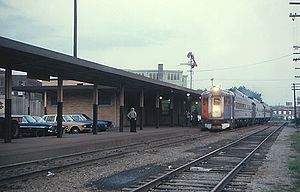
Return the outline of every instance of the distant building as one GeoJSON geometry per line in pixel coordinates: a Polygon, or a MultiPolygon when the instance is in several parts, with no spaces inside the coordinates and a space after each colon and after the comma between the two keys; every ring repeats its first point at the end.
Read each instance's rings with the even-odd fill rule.
{"type": "Polygon", "coordinates": [[[183,71],[177,70],[164,70],[163,68],[163,64],[158,64],[158,69],[156,70],[127,70],[130,72],[144,76],[150,78],[166,82],[174,84],[179,86],[186,87],[187,87],[187,75],[183,75],[183,71]]]}
{"type": "MultiPolygon", "coordinates": [[[[290,104],[293,102],[286,102],[286,105],[282,105],[272,106],[273,116],[272,116],[274,120],[289,120],[294,119],[294,109],[293,105],[290,104]]],[[[298,105],[296,109],[297,111],[297,117],[299,117],[300,108],[298,105]]]]}
{"type": "MultiPolygon", "coordinates": [[[[41,115],[42,113],[42,94],[36,93],[27,93],[20,91],[13,91],[12,94],[12,114],[22,114],[41,115]]],[[[40,81],[32,79],[27,79],[27,75],[13,75],[12,78],[12,85],[13,87],[24,86],[42,86],[42,84],[40,81]]],[[[0,115],[4,115],[5,91],[5,71],[0,70],[0,115]]]]}

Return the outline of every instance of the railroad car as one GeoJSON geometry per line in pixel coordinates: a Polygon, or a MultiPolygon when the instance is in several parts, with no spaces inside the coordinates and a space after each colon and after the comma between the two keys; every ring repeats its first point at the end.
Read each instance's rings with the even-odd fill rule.
{"type": "Polygon", "coordinates": [[[270,120],[271,112],[270,108],[268,105],[253,98],[249,97],[238,90],[237,89],[223,90],[218,87],[214,86],[210,91],[203,92],[201,96],[202,98],[202,122],[204,125],[204,127],[210,130],[223,130],[231,127],[232,128],[245,126],[260,123],[264,123],[270,120]]]}

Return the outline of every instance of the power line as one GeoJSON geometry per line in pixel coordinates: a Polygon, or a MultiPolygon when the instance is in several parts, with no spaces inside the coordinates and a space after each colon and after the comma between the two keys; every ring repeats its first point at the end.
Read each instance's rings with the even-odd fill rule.
{"type": "Polygon", "coordinates": [[[194,72],[202,72],[213,71],[226,70],[240,68],[244,67],[248,67],[257,65],[266,63],[282,59],[290,56],[294,54],[291,53],[289,54],[287,54],[276,58],[270,59],[263,61],[250,64],[241,65],[237,66],[226,67],[222,68],[209,69],[203,70],[200,69],[200,70],[194,72]]]}
{"type": "MultiPolygon", "coordinates": [[[[219,79],[219,78],[216,80],[227,81],[248,81],[263,82],[270,81],[272,82],[281,81],[279,82],[284,81],[294,81],[294,79],[219,79]]],[[[210,81],[210,79],[194,79],[194,81],[210,81]]]]}

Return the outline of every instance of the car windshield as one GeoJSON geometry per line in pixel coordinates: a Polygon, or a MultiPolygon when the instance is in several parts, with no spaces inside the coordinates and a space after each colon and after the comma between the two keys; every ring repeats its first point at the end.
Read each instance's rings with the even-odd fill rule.
{"type": "Polygon", "coordinates": [[[27,119],[25,120],[30,123],[34,123],[37,121],[31,116],[25,116],[22,118],[27,119]]]}
{"type": "Polygon", "coordinates": [[[73,122],[75,120],[71,119],[73,118],[67,115],[64,115],[63,117],[66,122],[73,122]]]}
{"type": "Polygon", "coordinates": [[[86,121],[87,120],[84,116],[80,115],[71,115],[72,119],[74,119],[74,121],[86,121]]]}
{"type": "Polygon", "coordinates": [[[46,121],[42,118],[38,116],[34,116],[36,117],[32,117],[37,121],[35,122],[42,123],[46,123],[46,121]]]}
{"type": "Polygon", "coordinates": [[[85,114],[80,115],[85,118],[87,120],[93,120],[85,114]]]}

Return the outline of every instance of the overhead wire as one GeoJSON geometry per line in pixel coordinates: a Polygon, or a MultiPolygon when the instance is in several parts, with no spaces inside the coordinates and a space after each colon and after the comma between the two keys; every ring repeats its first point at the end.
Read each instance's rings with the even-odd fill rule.
{"type": "MultiPolygon", "coordinates": [[[[294,79],[218,79],[216,80],[229,81],[250,81],[263,82],[272,81],[270,82],[281,81],[290,81],[294,79]]],[[[211,81],[211,79],[194,79],[194,81],[211,81]]]]}
{"type": "Polygon", "coordinates": [[[282,55],[282,56],[271,59],[266,60],[258,62],[257,62],[250,64],[241,65],[228,67],[219,68],[211,69],[207,69],[201,70],[201,69],[194,72],[203,72],[212,71],[227,70],[239,68],[248,67],[262,64],[278,60],[288,57],[294,54],[290,53],[288,54],[282,55]]]}

